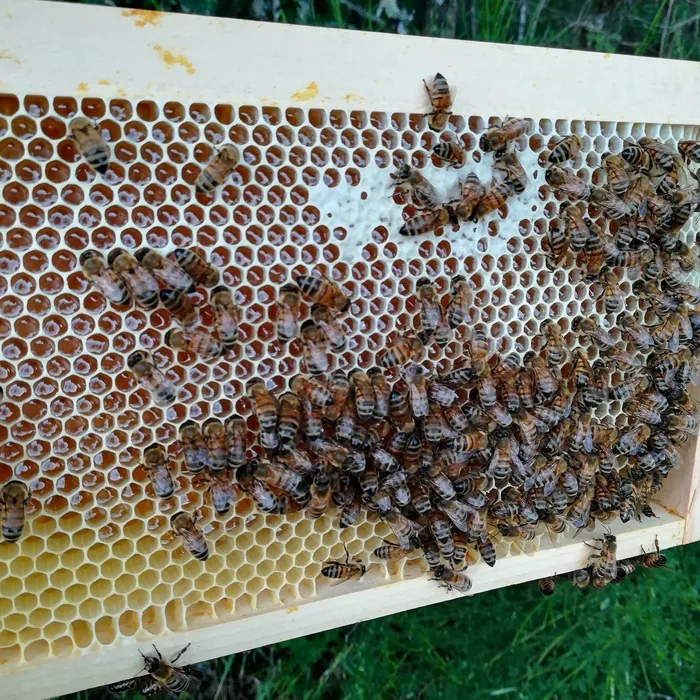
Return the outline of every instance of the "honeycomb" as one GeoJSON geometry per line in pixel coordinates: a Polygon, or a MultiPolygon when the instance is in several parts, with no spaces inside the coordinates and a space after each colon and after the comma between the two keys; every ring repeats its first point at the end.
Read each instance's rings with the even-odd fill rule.
{"type": "MultiPolygon", "coordinates": [[[[313,521],[303,515],[263,516],[245,496],[226,517],[216,514],[204,496],[207,484],[184,474],[176,432],[183,421],[252,413],[243,385],[256,375],[280,392],[302,368],[299,340],[284,348],[276,340],[273,321],[277,289],[295,274],[320,269],[337,281],[354,301],[344,322],[350,343],[336,361],[340,368],[371,367],[395,332],[418,326],[415,280],[428,275],[445,294],[453,274],[466,274],[475,291],[471,322],[487,326],[494,351],[524,353],[533,347],[542,319],[558,319],[572,347],[571,319],[582,314],[609,325],[597,293],[573,264],[550,273],[541,241],[561,202],[544,181],[547,146],[565,134],[578,133],[585,143],[573,169],[588,182],[602,182],[601,154],[620,151],[623,139],[647,135],[671,143],[696,136],[696,127],[540,119],[518,143],[519,157],[531,179],[527,190],[481,222],[413,239],[399,238],[398,229],[412,210],[391,194],[389,174],[404,161],[422,170],[446,200],[457,198],[460,176],[471,170],[488,182],[492,159],[478,150],[479,137],[495,117],[453,115],[444,134],[431,132],[421,114],[271,107],[6,94],[0,96],[0,382],[0,485],[15,477],[31,487],[24,537],[17,543],[0,542],[0,667],[98,650],[126,637],[147,639],[314,598],[329,591],[319,569],[330,558],[367,555],[390,531],[365,513],[341,534],[334,513],[313,521]],[[116,312],[84,279],[77,260],[84,249],[140,248],[143,244],[165,253],[177,247],[198,247],[216,267],[242,307],[241,342],[227,357],[210,362],[168,349],[162,339],[172,323],[166,310],[116,312]],[[179,390],[179,402],[165,410],[157,408],[126,367],[127,354],[146,347],[179,390]],[[105,178],[95,175],[67,136],[67,123],[78,114],[96,120],[114,155],[105,178]],[[194,194],[195,179],[218,145],[237,143],[242,157],[232,177],[213,195],[194,194]],[[168,527],[170,515],[182,508],[200,511],[211,554],[206,562],[194,561],[168,527]],[[141,465],[143,449],[155,440],[166,446],[175,466],[175,496],[159,501],[141,465]],[[470,152],[464,169],[445,168],[431,153],[440,139],[456,139],[470,152]]],[[[443,373],[458,365],[469,330],[461,328],[444,350],[432,345],[425,364],[443,373]]],[[[630,313],[638,308],[626,276],[621,281],[630,313]]],[[[687,225],[680,238],[694,246],[694,234],[687,225]]],[[[405,576],[402,563],[391,573],[405,576]]]]}

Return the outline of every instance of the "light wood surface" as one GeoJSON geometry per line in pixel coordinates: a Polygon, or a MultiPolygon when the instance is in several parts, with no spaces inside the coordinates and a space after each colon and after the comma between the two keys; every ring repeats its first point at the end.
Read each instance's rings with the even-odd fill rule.
{"type": "MultiPolygon", "coordinates": [[[[400,581],[389,581],[378,566],[358,583],[327,588],[323,597],[298,606],[225,622],[175,635],[163,635],[155,639],[127,639],[99,653],[44,662],[40,668],[26,667],[12,675],[0,676],[0,699],[5,700],[36,700],[109,683],[138,674],[142,666],[139,649],[147,653],[153,640],[165,656],[173,655],[188,643],[192,644],[181,663],[188,664],[424,606],[444,602],[454,605],[479,605],[477,601],[454,592],[448,593],[419,570],[416,577],[400,581]]],[[[553,546],[545,536],[542,548],[533,556],[521,555],[498,561],[493,570],[482,563],[468,568],[473,582],[473,594],[558,574],[563,574],[584,566],[592,551],[586,544],[599,534],[585,533],[586,540],[569,538],[553,546]]],[[[618,521],[612,523],[612,530],[618,537],[618,559],[641,555],[642,548],[652,550],[656,537],[663,549],[681,544],[684,524],[682,519],[657,507],[659,519],[641,524],[634,522],[625,527],[618,521]]]]}
{"type": "Polygon", "coordinates": [[[130,96],[187,100],[209,100],[318,107],[424,112],[427,106],[421,78],[440,71],[457,87],[456,112],[470,114],[470,105],[478,105],[478,114],[597,120],[695,124],[700,113],[700,63],[640,58],[607,54],[427,38],[154,13],[32,0],[0,0],[0,48],[2,52],[0,90],[47,91],[55,95],[83,94],[98,97],[130,96]]]}

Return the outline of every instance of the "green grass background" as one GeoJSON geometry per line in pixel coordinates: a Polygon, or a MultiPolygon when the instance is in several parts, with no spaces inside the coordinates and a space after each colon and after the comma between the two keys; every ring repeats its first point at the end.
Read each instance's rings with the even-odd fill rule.
{"type": "MultiPolygon", "coordinates": [[[[561,582],[552,598],[541,597],[534,583],[521,585],[267,647],[200,665],[204,678],[196,700],[341,698],[349,700],[485,698],[533,699],[562,698],[659,699],[700,697],[700,543],[670,552],[668,570],[639,571],[621,585],[580,592],[561,582]]],[[[688,0],[264,0],[130,0],[89,2],[125,7],[487,41],[537,45],[696,60],[700,59],[700,3],[688,0]]],[[[91,700],[107,696],[104,688],[64,697],[79,700],[91,700]]],[[[566,84],[549,88],[567,90],[566,84]]],[[[489,70],[486,65],[471,70],[489,70]]],[[[468,81],[468,66],[462,79],[468,81]]]]}

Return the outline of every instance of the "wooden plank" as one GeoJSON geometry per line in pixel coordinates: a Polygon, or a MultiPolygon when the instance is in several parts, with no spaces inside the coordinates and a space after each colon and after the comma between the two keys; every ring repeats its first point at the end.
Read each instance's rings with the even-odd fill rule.
{"type": "MultiPolygon", "coordinates": [[[[192,644],[182,663],[193,663],[424,606],[442,602],[464,605],[478,604],[471,600],[455,601],[463,596],[455,592],[447,593],[420,571],[414,572],[414,577],[399,581],[390,581],[379,567],[358,583],[326,588],[323,596],[302,605],[223,622],[178,634],[163,635],[157,638],[129,639],[108,648],[78,656],[41,663],[41,670],[27,665],[9,675],[2,676],[2,699],[34,700],[106,684],[137,675],[142,667],[139,649],[147,653],[153,640],[164,655],[172,655],[188,643],[192,644]]],[[[584,566],[592,550],[581,540],[568,538],[555,545],[545,537],[542,548],[532,556],[522,554],[501,559],[492,570],[481,562],[469,568],[475,594],[556,574],[562,574],[584,566]]],[[[675,515],[660,509],[658,520],[624,526],[618,521],[612,523],[612,530],[618,537],[618,559],[641,555],[641,548],[652,549],[657,536],[662,549],[682,544],[684,522],[675,515]]],[[[601,534],[600,528],[596,533],[586,533],[588,543],[601,534]]]]}

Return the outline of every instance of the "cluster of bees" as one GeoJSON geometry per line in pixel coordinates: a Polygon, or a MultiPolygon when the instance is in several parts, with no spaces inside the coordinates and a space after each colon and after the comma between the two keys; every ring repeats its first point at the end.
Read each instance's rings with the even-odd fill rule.
{"type": "Polygon", "coordinates": [[[542,595],[549,596],[555,592],[557,579],[567,578],[575,588],[582,589],[591,585],[597,588],[602,588],[611,583],[620,583],[636,571],[638,565],[644,568],[663,568],[667,562],[666,556],[660,553],[658,537],[655,542],[655,551],[646,553],[642,547],[642,555],[618,561],[616,557],[617,545],[615,536],[610,533],[606,533],[597,554],[591,555],[592,563],[587,567],[576,570],[565,576],[552,576],[541,579],[536,583],[542,595]]]}

